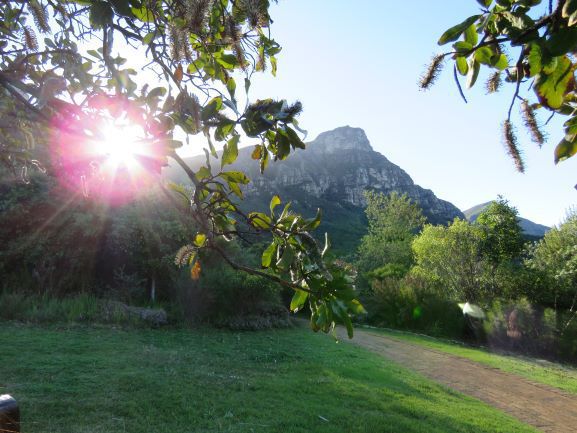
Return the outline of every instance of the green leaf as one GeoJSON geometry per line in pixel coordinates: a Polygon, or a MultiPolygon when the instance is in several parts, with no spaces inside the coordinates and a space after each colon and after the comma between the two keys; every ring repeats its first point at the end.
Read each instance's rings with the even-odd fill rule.
{"type": "Polygon", "coordinates": [[[468,18],[461,23],[454,26],[449,29],[442,35],[438,41],[438,45],[443,45],[449,42],[452,42],[458,39],[465,30],[470,26],[476,22],[481,15],[475,15],[468,18]]]}
{"type": "Polygon", "coordinates": [[[195,176],[197,180],[200,180],[211,177],[213,175],[212,174],[208,168],[203,166],[196,172],[195,176]]]}
{"type": "Polygon", "coordinates": [[[291,301],[290,306],[290,310],[295,313],[298,312],[305,303],[308,298],[309,294],[308,292],[301,290],[296,289],[291,301]]]}
{"type": "Polygon", "coordinates": [[[574,135],[572,141],[567,140],[567,137],[561,140],[561,141],[557,146],[554,153],[554,160],[555,164],[565,160],[574,156],[577,152],[577,140],[574,135]]]}
{"type": "Polygon", "coordinates": [[[480,69],[480,63],[475,60],[472,56],[469,62],[469,68],[467,76],[467,88],[469,88],[473,87],[477,79],[480,69]]]}
{"type": "Polygon", "coordinates": [[[277,248],[276,242],[272,242],[265,250],[262,255],[261,262],[263,268],[269,268],[271,264],[272,260],[277,248]]]}
{"type": "Polygon", "coordinates": [[[476,50],[474,55],[476,61],[482,64],[489,65],[491,65],[491,60],[494,54],[492,49],[486,46],[482,47],[481,47],[476,50]]]}
{"type": "Polygon", "coordinates": [[[561,29],[553,33],[551,37],[545,42],[545,46],[549,52],[553,56],[561,56],[573,51],[574,51],[577,46],[577,28],[568,27],[570,28],[561,29]]]}
{"type": "Polygon", "coordinates": [[[242,184],[244,185],[249,183],[250,179],[247,177],[245,173],[238,171],[226,171],[228,172],[224,172],[220,173],[221,176],[230,181],[242,184]]]}
{"type": "Polygon", "coordinates": [[[527,57],[529,65],[530,73],[531,78],[541,72],[542,68],[542,60],[541,49],[539,45],[535,43],[531,44],[529,53],[527,57]]]}
{"type": "Polygon", "coordinates": [[[143,6],[142,8],[134,8],[134,6],[131,10],[135,17],[141,21],[146,22],[153,22],[154,20],[154,16],[153,12],[149,9],[143,6]]]}
{"type": "Polygon", "coordinates": [[[236,87],[236,83],[234,79],[231,77],[230,77],[227,82],[226,85],[228,91],[232,99],[234,99],[236,87]]]}
{"type": "Polygon", "coordinates": [[[453,44],[453,47],[457,53],[466,53],[470,52],[473,48],[473,44],[470,43],[465,41],[458,41],[453,44]]]}
{"type": "Polygon", "coordinates": [[[477,1],[481,6],[485,7],[489,7],[491,5],[492,1],[493,0],[477,0],[477,1]]]}
{"type": "Polygon", "coordinates": [[[272,56],[270,57],[271,67],[271,72],[274,77],[276,77],[277,69],[277,61],[276,57],[272,56]]]}
{"type": "Polygon", "coordinates": [[[200,248],[204,246],[207,238],[205,234],[201,233],[197,233],[194,240],[194,244],[198,247],[200,248]]]}
{"type": "Polygon", "coordinates": [[[112,5],[114,9],[118,14],[122,16],[131,18],[134,16],[131,10],[130,4],[129,4],[128,0],[109,0],[112,5]]]}
{"type": "Polygon", "coordinates": [[[272,221],[270,217],[263,213],[259,212],[251,212],[248,216],[251,224],[256,228],[269,229],[272,223],[272,221]]]}
{"type": "Polygon", "coordinates": [[[491,59],[491,64],[492,66],[500,71],[502,71],[508,68],[508,59],[506,55],[504,54],[495,54],[491,59]]]}
{"type": "Polygon", "coordinates": [[[317,228],[320,225],[322,217],[322,212],[321,208],[317,208],[317,213],[315,218],[307,221],[306,229],[309,230],[313,230],[317,228]]]}
{"type": "Polygon", "coordinates": [[[475,24],[471,24],[465,31],[464,35],[465,41],[473,46],[477,44],[478,40],[478,36],[477,29],[475,24]]]}
{"type": "Polygon", "coordinates": [[[214,98],[210,100],[207,104],[202,110],[201,115],[201,120],[205,121],[213,117],[221,110],[222,106],[222,99],[220,96],[214,98]]]}
{"type": "Polygon", "coordinates": [[[236,56],[232,54],[224,54],[219,57],[216,57],[216,61],[223,67],[227,69],[232,70],[238,65],[238,60],[236,56]]]}
{"type": "Polygon", "coordinates": [[[238,143],[240,139],[240,135],[236,135],[229,139],[225,145],[223,151],[221,162],[221,168],[228,164],[231,164],[235,162],[238,156],[238,143]]]}
{"type": "Polygon", "coordinates": [[[90,8],[89,15],[89,20],[91,24],[95,29],[99,29],[111,23],[114,16],[114,12],[109,3],[102,1],[95,1],[90,8]]]}
{"type": "Polygon", "coordinates": [[[142,41],[144,45],[150,45],[150,44],[154,39],[155,35],[156,37],[156,32],[154,31],[152,32],[150,32],[144,36],[143,41],[142,41]]]}
{"type": "Polygon", "coordinates": [[[293,262],[295,256],[295,252],[293,248],[289,245],[288,244],[285,248],[283,253],[281,257],[277,262],[276,264],[277,268],[282,269],[280,270],[288,271],[290,267],[293,262]]]}
{"type": "Polygon", "coordinates": [[[467,59],[464,57],[457,57],[456,62],[457,69],[459,73],[463,76],[467,75],[468,70],[468,66],[467,59]]]}
{"type": "Polygon", "coordinates": [[[297,133],[291,128],[287,126],[286,127],[285,129],[290,141],[290,142],[293,147],[293,149],[296,148],[305,149],[306,147],[305,143],[301,140],[297,133]]]}
{"type": "Polygon", "coordinates": [[[274,211],[275,207],[281,204],[281,200],[279,196],[278,195],[274,195],[271,200],[269,205],[271,214],[272,216],[274,213],[274,211]]]}
{"type": "Polygon", "coordinates": [[[574,82],[574,77],[573,73],[576,66],[565,56],[558,58],[555,70],[548,74],[543,71],[535,78],[534,88],[541,104],[550,109],[558,109],[563,105],[568,89],[570,83],[574,82]]]}
{"type": "Polygon", "coordinates": [[[154,88],[147,94],[147,98],[150,99],[158,97],[162,97],[166,94],[167,90],[166,88],[162,87],[157,87],[155,88],[154,88]]]}
{"type": "Polygon", "coordinates": [[[348,315],[344,315],[342,318],[347,330],[347,334],[349,339],[352,339],[354,334],[354,332],[351,319],[350,318],[348,315]]]}

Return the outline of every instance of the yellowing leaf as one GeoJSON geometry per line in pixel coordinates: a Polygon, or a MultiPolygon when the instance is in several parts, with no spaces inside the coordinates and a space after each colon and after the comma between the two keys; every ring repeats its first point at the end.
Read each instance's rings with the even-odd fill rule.
{"type": "Polygon", "coordinates": [[[194,265],[191,269],[191,278],[196,281],[197,280],[199,279],[202,269],[201,266],[200,261],[197,260],[194,265]]]}
{"type": "Polygon", "coordinates": [[[182,81],[183,77],[183,68],[182,64],[179,64],[176,69],[174,73],[174,76],[177,82],[179,83],[182,81]]]}

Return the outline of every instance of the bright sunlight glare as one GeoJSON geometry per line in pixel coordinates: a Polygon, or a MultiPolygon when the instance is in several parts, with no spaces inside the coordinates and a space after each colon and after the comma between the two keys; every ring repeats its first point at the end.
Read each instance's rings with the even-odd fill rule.
{"type": "Polygon", "coordinates": [[[123,166],[129,169],[133,167],[137,164],[137,156],[143,153],[143,133],[142,128],[135,126],[108,125],[102,129],[102,137],[97,144],[99,151],[107,158],[105,163],[109,164],[114,168],[119,168],[119,166],[123,166]]]}

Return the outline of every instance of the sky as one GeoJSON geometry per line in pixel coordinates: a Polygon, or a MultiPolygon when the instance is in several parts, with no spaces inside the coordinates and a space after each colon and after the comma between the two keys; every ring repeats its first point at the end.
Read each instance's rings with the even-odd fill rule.
{"type": "MultiPolygon", "coordinates": [[[[451,69],[447,68],[431,91],[421,92],[416,82],[434,53],[443,51],[435,42],[446,29],[479,11],[476,0],[445,0],[441,2],[418,0],[400,2],[365,0],[281,0],[271,8],[273,38],[284,48],[278,56],[279,69],[276,79],[268,74],[253,75],[250,98],[254,99],[270,97],[301,101],[305,107],[299,125],[308,131],[307,141],[314,139],[321,132],[345,125],[363,128],[374,149],[405,170],[416,183],[464,210],[502,195],[519,210],[521,216],[546,225],[559,224],[571,206],[577,204],[577,157],[554,166],[553,149],[562,136],[561,122],[553,121],[547,128],[549,140],[541,150],[529,139],[518,116],[514,117],[527,168],[525,174],[518,174],[502,143],[500,125],[505,118],[513,91],[512,86],[505,86],[499,95],[484,95],[484,75],[480,75],[476,88],[467,92],[468,105],[462,101],[454,84],[451,69]]],[[[524,88],[523,93],[532,97],[532,91],[524,88]]],[[[541,114],[540,118],[544,123],[546,116],[541,114]]]]}

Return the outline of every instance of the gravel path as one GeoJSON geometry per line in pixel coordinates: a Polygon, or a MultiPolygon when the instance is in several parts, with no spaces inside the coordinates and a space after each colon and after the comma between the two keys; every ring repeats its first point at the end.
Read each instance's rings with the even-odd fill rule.
{"type": "Polygon", "coordinates": [[[405,367],[416,371],[432,380],[465,394],[483,401],[507,413],[523,422],[548,433],[577,433],[577,397],[546,385],[532,382],[525,378],[477,363],[470,360],[392,338],[357,328],[353,340],[348,340],[343,329],[339,329],[339,338],[343,341],[349,341],[379,354],[405,367]]]}

